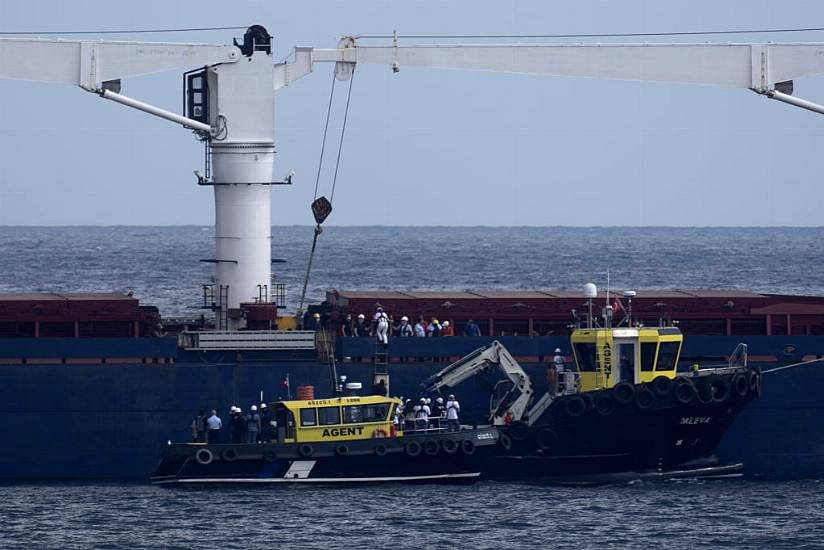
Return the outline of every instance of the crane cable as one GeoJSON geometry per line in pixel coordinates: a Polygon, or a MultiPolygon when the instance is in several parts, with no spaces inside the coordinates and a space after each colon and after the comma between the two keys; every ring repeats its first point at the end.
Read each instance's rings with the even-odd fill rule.
{"type": "MultiPolygon", "coordinates": [[[[351,99],[351,93],[355,74],[353,66],[353,71],[350,77],[344,114],[338,145],[336,161],[329,202],[330,208],[335,192],[343,144],[351,99]]],[[[313,203],[318,199],[318,191],[330,119],[335,90],[336,74],[332,74],[332,82],[326,117],[315,185],[313,203]]],[[[315,224],[313,239],[305,275],[299,305],[297,312],[298,322],[302,322],[303,308],[314,257],[316,250],[318,236],[322,233],[321,220],[315,224]]]]}

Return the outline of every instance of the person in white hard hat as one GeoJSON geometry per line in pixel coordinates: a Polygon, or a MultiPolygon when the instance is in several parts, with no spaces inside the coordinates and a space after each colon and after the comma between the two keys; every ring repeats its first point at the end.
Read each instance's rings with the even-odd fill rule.
{"type": "Polygon", "coordinates": [[[409,322],[409,318],[405,315],[401,317],[401,321],[399,325],[395,329],[400,337],[410,337],[414,334],[414,330],[412,326],[409,322]]]}
{"type": "Polygon", "coordinates": [[[445,411],[444,406],[444,401],[442,397],[438,397],[433,404],[430,405],[431,411],[431,421],[432,427],[437,429],[441,428],[441,420],[445,411]]]}
{"type": "Polygon", "coordinates": [[[243,443],[245,440],[244,431],[245,433],[245,419],[241,407],[237,406],[230,420],[230,438],[231,443],[236,444],[243,443]]]}
{"type": "Polygon", "coordinates": [[[367,329],[365,323],[365,314],[359,314],[356,320],[353,328],[353,332],[355,337],[363,337],[367,336],[367,329]]]}
{"type": "Polygon", "coordinates": [[[565,360],[559,347],[554,350],[553,365],[556,373],[558,384],[558,389],[559,393],[563,393],[565,388],[564,380],[565,360]]]}
{"type": "Polygon", "coordinates": [[[250,444],[257,443],[259,434],[261,430],[261,418],[257,411],[257,406],[253,405],[250,408],[250,413],[244,417],[245,423],[245,429],[246,439],[245,443],[250,444]]]}
{"type": "Polygon", "coordinates": [[[272,415],[267,406],[266,403],[261,403],[258,411],[261,421],[261,430],[258,437],[258,442],[263,443],[269,442],[273,437],[271,422],[273,419],[272,415]]]}
{"type": "Polygon", "coordinates": [[[450,431],[459,431],[460,429],[459,415],[460,411],[460,405],[453,394],[450,394],[446,403],[446,408],[447,426],[450,431]]]}
{"type": "Polygon", "coordinates": [[[421,397],[419,404],[415,406],[413,410],[415,418],[415,424],[416,430],[423,430],[427,429],[429,422],[429,416],[431,412],[429,407],[426,403],[426,399],[421,397]]]}
{"type": "Polygon", "coordinates": [[[376,325],[376,335],[379,342],[385,345],[388,345],[388,339],[389,319],[382,307],[377,307],[376,313],[374,315],[373,319],[376,325]]]}

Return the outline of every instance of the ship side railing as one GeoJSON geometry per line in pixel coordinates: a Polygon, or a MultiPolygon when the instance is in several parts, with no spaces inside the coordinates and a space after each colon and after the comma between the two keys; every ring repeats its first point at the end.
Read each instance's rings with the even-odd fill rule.
{"type": "Polygon", "coordinates": [[[178,334],[178,344],[181,349],[210,351],[215,350],[316,350],[316,331],[186,331],[178,334]]]}

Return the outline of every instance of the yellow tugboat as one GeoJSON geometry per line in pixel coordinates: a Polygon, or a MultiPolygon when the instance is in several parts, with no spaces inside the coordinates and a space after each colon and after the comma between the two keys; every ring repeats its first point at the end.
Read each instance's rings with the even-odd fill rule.
{"type": "Polygon", "coordinates": [[[325,399],[279,401],[271,404],[275,419],[263,442],[256,444],[171,443],[152,478],[152,482],[158,484],[193,483],[336,483],[439,481],[473,481],[481,475],[484,464],[496,447],[499,432],[494,428],[465,428],[455,431],[428,428],[409,432],[400,431],[396,422],[400,399],[380,396],[341,396],[325,399]]]}

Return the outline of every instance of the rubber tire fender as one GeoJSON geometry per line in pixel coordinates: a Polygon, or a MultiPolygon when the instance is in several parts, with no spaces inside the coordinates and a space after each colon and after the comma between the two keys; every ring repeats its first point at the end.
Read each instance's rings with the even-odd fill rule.
{"type": "Polygon", "coordinates": [[[539,448],[546,450],[550,450],[556,447],[559,439],[557,434],[552,428],[543,428],[538,433],[536,439],[539,448]]]}
{"type": "Polygon", "coordinates": [[[705,405],[709,404],[713,402],[713,394],[712,389],[706,377],[700,377],[696,384],[696,393],[698,402],[705,405]]]}
{"type": "Polygon", "coordinates": [[[434,440],[428,440],[423,443],[423,449],[426,455],[430,456],[434,456],[438,454],[440,447],[438,441],[434,440]]]}
{"type": "Polygon", "coordinates": [[[379,444],[374,447],[374,453],[378,456],[385,456],[387,453],[387,448],[384,444],[379,444]]]}
{"type": "Polygon", "coordinates": [[[468,455],[472,455],[475,453],[476,447],[475,443],[468,439],[464,439],[461,443],[461,448],[464,454],[468,455]]]}
{"type": "Polygon", "coordinates": [[[749,391],[749,382],[745,374],[739,373],[734,376],[730,384],[734,395],[739,398],[744,398],[748,395],[749,391]]]}
{"type": "Polygon", "coordinates": [[[221,457],[223,461],[229,462],[233,462],[238,459],[238,455],[237,451],[233,448],[226,448],[221,453],[221,457]]]}
{"type": "Polygon", "coordinates": [[[313,445],[307,443],[303,443],[298,448],[298,453],[300,456],[305,458],[312,457],[314,453],[313,445]]]}
{"type": "Polygon", "coordinates": [[[586,403],[582,397],[578,395],[573,395],[565,397],[561,400],[560,405],[562,413],[565,418],[572,419],[577,418],[585,414],[586,410],[586,403]]]}
{"type": "Polygon", "coordinates": [[[442,443],[443,450],[448,454],[453,454],[458,451],[460,445],[456,440],[452,439],[445,439],[442,443]]]}
{"type": "Polygon", "coordinates": [[[656,402],[656,394],[645,385],[639,388],[635,395],[635,403],[636,407],[642,410],[647,410],[653,408],[656,402]]]}
{"type": "Polygon", "coordinates": [[[632,402],[635,394],[635,389],[634,385],[622,380],[612,388],[612,396],[616,403],[620,405],[625,405],[632,402]]]}
{"type": "Polygon", "coordinates": [[[595,398],[595,403],[594,408],[598,415],[605,417],[611,416],[614,412],[616,407],[615,402],[611,396],[607,393],[603,393],[595,398]]]}
{"type": "Polygon", "coordinates": [[[335,454],[338,456],[347,456],[349,453],[349,447],[343,444],[340,444],[335,447],[335,454]]]}
{"type": "Polygon", "coordinates": [[[660,375],[655,377],[649,385],[656,396],[661,398],[669,396],[673,389],[673,380],[666,376],[660,375]]]}
{"type": "Polygon", "coordinates": [[[521,421],[517,421],[512,423],[509,427],[509,434],[513,441],[522,441],[528,439],[528,426],[525,422],[521,421]]]}
{"type": "Polygon", "coordinates": [[[195,459],[199,464],[204,466],[208,465],[213,461],[214,457],[213,452],[209,449],[203,448],[198,450],[195,454],[195,459]]]}
{"type": "Polygon", "coordinates": [[[263,455],[263,459],[267,462],[271,463],[276,461],[277,459],[277,453],[273,450],[267,450],[263,455]]]}
{"type": "Polygon", "coordinates": [[[407,443],[405,447],[405,451],[407,455],[412,457],[416,457],[420,455],[422,450],[422,445],[417,441],[412,441],[407,443]]]}
{"type": "Polygon", "coordinates": [[[682,405],[688,405],[694,402],[696,398],[696,387],[690,379],[683,377],[678,377],[674,385],[673,395],[676,402],[682,405]]]}
{"type": "MultiPolygon", "coordinates": [[[[509,451],[512,447],[512,440],[508,433],[502,432],[499,437],[499,443],[503,449],[509,451]]],[[[446,443],[453,440],[445,440],[443,444],[444,450],[447,450],[446,443]]]]}
{"type": "Polygon", "coordinates": [[[711,375],[707,383],[711,389],[712,397],[712,404],[718,406],[725,404],[729,400],[731,392],[730,384],[730,380],[728,377],[716,375],[711,375]]]}

